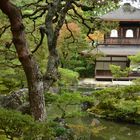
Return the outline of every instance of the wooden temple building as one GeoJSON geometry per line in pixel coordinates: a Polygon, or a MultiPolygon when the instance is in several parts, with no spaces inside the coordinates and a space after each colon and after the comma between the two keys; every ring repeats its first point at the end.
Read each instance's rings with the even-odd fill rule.
{"type": "MultiPolygon", "coordinates": [[[[122,66],[120,67],[123,69],[127,67],[131,67],[130,66],[131,63],[127,56],[134,55],[135,55],[140,52],[140,9],[134,7],[129,3],[125,3],[125,4],[121,6],[121,7],[114,11],[112,11],[102,16],[101,19],[105,20],[106,21],[118,21],[120,26],[116,29],[112,29],[110,33],[109,33],[104,36],[104,40],[102,44],[99,44],[97,48],[98,52],[100,52],[104,54],[104,56],[96,59],[95,70],[95,79],[98,80],[112,80],[112,75],[110,69],[110,64],[122,66]]],[[[119,79],[124,80],[129,80],[134,79],[138,77],[140,77],[140,71],[134,71],[136,72],[131,71],[128,77],[122,77],[119,79]]]]}

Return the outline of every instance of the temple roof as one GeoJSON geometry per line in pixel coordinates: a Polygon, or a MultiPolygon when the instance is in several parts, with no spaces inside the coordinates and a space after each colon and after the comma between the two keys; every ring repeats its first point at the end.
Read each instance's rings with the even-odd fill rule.
{"type": "Polygon", "coordinates": [[[100,17],[102,19],[108,21],[140,21],[140,9],[135,8],[127,4],[128,5],[124,5],[117,9],[118,10],[112,11],[100,17]]]}
{"type": "Polygon", "coordinates": [[[137,55],[135,54],[140,53],[140,45],[134,45],[136,46],[132,45],[99,45],[98,47],[90,51],[88,50],[82,51],[82,54],[87,55],[94,55],[101,54],[109,56],[124,56],[137,55]]]}

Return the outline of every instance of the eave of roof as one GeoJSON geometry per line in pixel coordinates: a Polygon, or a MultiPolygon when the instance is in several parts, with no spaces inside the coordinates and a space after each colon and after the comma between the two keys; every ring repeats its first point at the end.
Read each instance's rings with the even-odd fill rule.
{"type": "Polygon", "coordinates": [[[93,55],[102,54],[106,56],[124,56],[137,55],[135,54],[140,53],[140,45],[135,46],[133,45],[122,45],[124,46],[120,45],[99,45],[98,47],[90,51],[88,50],[83,51],[82,54],[87,55],[93,55]]]}

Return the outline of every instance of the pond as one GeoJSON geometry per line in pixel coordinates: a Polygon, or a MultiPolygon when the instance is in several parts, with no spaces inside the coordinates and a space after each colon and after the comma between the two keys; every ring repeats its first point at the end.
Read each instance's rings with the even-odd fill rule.
{"type": "MultiPolygon", "coordinates": [[[[73,118],[70,118],[66,120],[67,124],[72,128],[77,135],[77,138],[74,140],[140,140],[140,125],[130,124],[129,123],[117,122],[107,120],[96,118],[90,114],[89,115],[81,116],[73,118]]],[[[60,111],[57,107],[53,105],[53,106],[51,105],[48,109],[48,115],[52,118],[53,115],[53,118],[60,116],[60,111]]],[[[67,110],[71,111],[75,110],[73,111],[81,112],[81,107],[79,106],[75,106],[67,108],[69,109],[67,110]]],[[[86,92],[90,92],[89,88],[84,91],[86,92]]],[[[80,90],[81,92],[81,89],[80,90]]]]}
{"type": "MultiPolygon", "coordinates": [[[[79,117],[71,118],[67,119],[68,126],[69,125],[73,127],[74,125],[74,131],[76,131],[77,137],[77,139],[75,140],[140,140],[140,125],[131,124],[119,122],[114,122],[112,121],[95,118],[91,115],[87,115],[83,117],[79,117]]],[[[51,106],[49,109],[49,117],[51,114],[51,119],[53,113],[53,118],[58,117],[60,113],[55,106],[51,106]]],[[[75,110],[79,110],[77,106],[75,109],[75,110]]]]}
{"type": "Polygon", "coordinates": [[[123,123],[115,122],[106,120],[98,119],[93,118],[92,116],[89,117],[85,116],[87,117],[77,118],[78,119],[74,118],[72,119],[74,120],[70,120],[71,123],[83,125],[87,128],[90,127],[94,120],[98,122],[99,122],[98,126],[95,125],[93,131],[89,131],[85,133],[81,134],[84,138],[85,136],[85,140],[140,140],[140,125],[138,125],[123,123]]]}

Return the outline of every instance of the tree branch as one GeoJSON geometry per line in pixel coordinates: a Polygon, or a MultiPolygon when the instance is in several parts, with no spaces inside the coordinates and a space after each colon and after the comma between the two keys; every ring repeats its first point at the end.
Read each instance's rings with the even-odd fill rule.
{"type": "Polygon", "coordinates": [[[42,26],[38,29],[40,29],[40,32],[41,38],[39,43],[36,47],[32,52],[33,53],[35,53],[41,45],[43,41],[45,33],[46,33],[46,30],[44,26],[42,26]]]}
{"type": "Polygon", "coordinates": [[[4,25],[4,26],[0,28],[0,32],[1,30],[0,35],[0,39],[2,36],[10,26],[11,25],[4,25]]]}

